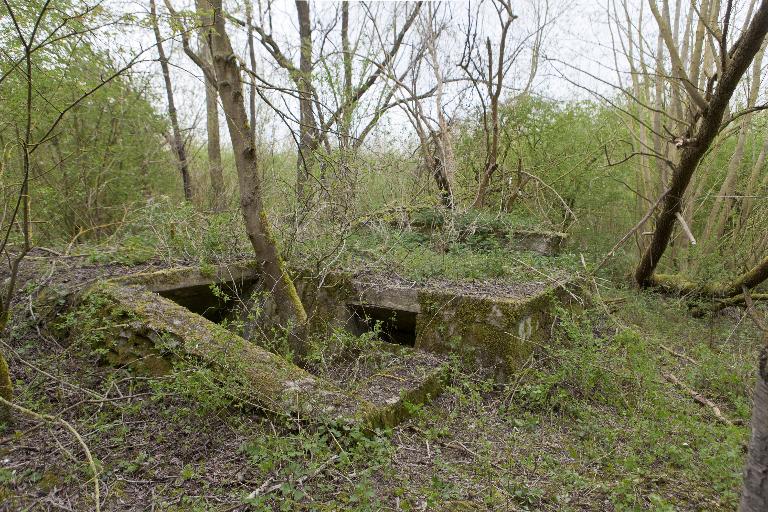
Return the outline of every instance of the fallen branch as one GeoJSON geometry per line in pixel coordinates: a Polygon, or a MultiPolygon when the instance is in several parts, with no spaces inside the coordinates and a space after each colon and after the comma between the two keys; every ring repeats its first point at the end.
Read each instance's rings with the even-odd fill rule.
{"type": "Polygon", "coordinates": [[[625,242],[647,222],[656,210],[658,206],[665,198],[669,191],[667,188],[652,205],[640,221],[621,238],[612,248],[593,270],[593,273],[600,269],[615,253],[625,242]]]}
{"type": "Polygon", "coordinates": [[[698,361],[695,360],[689,356],[685,354],[678,352],[667,346],[663,344],[659,344],[661,348],[671,354],[677,357],[685,360],[695,365],[699,365],[698,361]]]}
{"type": "MultiPolygon", "coordinates": [[[[715,313],[729,307],[738,307],[743,305],[747,305],[743,294],[737,296],[725,299],[716,299],[712,305],[708,307],[702,306],[693,308],[692,311],[693,316],[697,317],[702,316],[706,313],[715,313]]],[[[750,295],[750,299],[756,301],[764,301],[768,300],[768,293],[754,293],[750,295]]]]}
{"type": "Polygon", "coordinates": [[[692,245],[696,245],[697,243],[695,238],[692,232],[681,213],[677,212],[675,215],[678,221],[679,221],[684,232],[692,245]]]}
{"type": "Polygon", "coordinates": [[[666,380],[682,389],[698,403],[709,408],[717,419],[723,423],[730,426],[743,424],[742,420],[732,421],[725,417],[717,406],[711,401],[693,389],[689,387],[672,374],[663,372],[662,375],[666,380]]]}

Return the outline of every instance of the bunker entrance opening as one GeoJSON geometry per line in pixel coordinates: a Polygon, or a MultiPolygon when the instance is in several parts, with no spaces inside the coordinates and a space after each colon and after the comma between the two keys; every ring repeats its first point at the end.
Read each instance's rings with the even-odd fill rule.
{"type": "Polygon", "coordinates": [[[367,305],[348,305],[352,314],[353,334],[358,335],[367,332],[378,330],[380,339],[386,342],[405,346],[414,347],[416,340],[416,323],[417,313],[408,311],[391,309],[387,308],[367,305]]]}
{"type": "Polygon", "coordinates": [[[221,323],[228,318],[234,306],[248,298],[253,289],[255,282],[221,282],[214,284],[194,285],[157,292],[162,296],[215,323],[221,323]]]}

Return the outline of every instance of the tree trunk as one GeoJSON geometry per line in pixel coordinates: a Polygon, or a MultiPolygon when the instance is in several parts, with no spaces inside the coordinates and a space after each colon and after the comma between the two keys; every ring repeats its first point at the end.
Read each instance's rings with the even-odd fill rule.
{"type": "MultiPolygon", "coordinates": [[[[768,30],[768,0],[763,0],[753,19],[728,58],[728,64],[723,72],[718,86],[711,99],[701,109],[701,118],[691,138],[684,143],[679,162],[674,170],[669,190],[664,201],[651,242],[644,252],[635,272],[635,279],[639,286],[646,287],[653,285],[653,274],[660,259],[668,246],[676,220],[676,214],[681,211],[684,195],[693,174],[704,155],[719,132],[723,116],[736,87],[760,48],[768,30]]],[[[698,97],[697,101],[703,101],[698,92],[693,91],[698,97]]]]}
{"type": "Polygon", "coordinates": [[[762,351],[759,362],[759,369],[754,391],[751,425],[751,436],[749,444],[747,459],[744,469],[744,478],[739,512],[765,512],[768,508],[768,345],[762,351]]]}
{"type": "MultiPolygon", "coordinates": [[[[706,224],[704,239],[709,245],[716,243],[724,234],[727,221],[730,215],[736,191],[736,183],[743,158],[746,141],[751,125],[751,114],[747,114],[742,117],[736,147],[730,159],[725,179],[720,188],[706,224]]],[[[758,99],[763,56],[765,51],[765,44],[754,58],[750,88],[746,107],[753,107],[758,99]]]]}
{"type": "Polygon", "coordinates": [[[472,209],[479,209],[484,206],[488,188],[490,183],[490,179],[497,167],[497,164],[495,163],[485,165],[480,177],[475,198],[471,206],[472,209]]]}
{"type": "Polygon", "coordinates": [[[308,190],[313,164],[314,152],[318,146],[312,95],[312,40],[310,7],[307,0],[296,0],[300,39],[300,56],[299,73],[297,84],[299,99],[300,118],[296,192],[300,207],[308,202],[311,195],[308,190]]]}
{"type": "Polygon", "coordinates": [[[215,85],[206,80],[205,86],[206,90],[206,106],[207,134],[208,138],[207,143],[209,173],[212,191],[212,207],[215,212],[223,211],[226,207],[225,188],[223,174],[223,169],[220,144],[220,130],[217,97],[215,85]]]}
{"type": "MultiPolygon", "coordinates": [[[[250,131],[244,100],[240,69],[225,28],[225,21],[222,11],[222,0],[209,0],[214,16],[214,29],[210,38],[213,61],[219,94],[227,121],[237,170],[241,205],[247,233],[257,258],[262,264],[262,287],[267,292],[273,294],[279,319],[285,328],[301,328],[306,322],[306,313],[278,250],[277,243],[272,233],[263,200],[256,152],[250,131]]],[[[296,339],[292,341],[293,347],[301,352],[302,344],[296,339]]]]}
{"type": "MultiPolygon", "coordinates": [[[[255,71],[256,69],[256,63],[253,28],[252,1],[250,0],[246,0],[245,4],[246,10],[247,34],[249,61],[251,69],[255,71]]],[[[251,137],[255,144],[256,138],[255,127],[256,119],[256,87],[253,81],[249,88],[249,108],[251,127],[251,137]]]]}
{"type": "Polygon", "coordinates": [[[450,183],[447,179],[445,171],[445,166],[442,160],[437,156],[432,156],[432,172],[439,190],[441,203],[446,209],[454,209],[453,195],[450,183]]]}
{"type": "MultiPolygon", "coordinates": [[[[13,390],[10,378],[8,365],[2,353],[0,351],[0,397],[11,403],[13,397],[13,390]]],[[[10,424],[12,421],[12,415],[10,407],[4,404],[0,404],[0,423],[10,424]]],[[[3,325],[0,331],[4,329],[3,325]]]]}
{"type": "Polygon", "coordinates": [[[184,195],[186,200],[191,200],[192,192],[189,171],[184,142],[181,136],[173,94],[172,86],[168,62],[162,43],[162,38],[160,33],[155,0],[150,0],[150,17],[156,41],[156,45],[158,50],[158,56],[161,67],[165,85],[168,105],[168,114],[171,122],[173,133],[173,147],[177,157],[182,178],[184,195]]]}
{"type": "Polygon", "coordinates": [[[443,98],[445,81],[440,63],[437,45],[437,32],[432,24],[435,17],[435,4],[428,4],[428,10],[426,27],[427,35],[427,50],[436,81],[435,98],[435,109],[438,125],[438,132],[434,134],[435,150],[439,165],[435,166],[435,177],[438,181],[438,185],[441,191],[441,201],[446,208],[453,209],[455,204],[452,184],[455,173],[456,166],[450,133],[450,128],[444,112],[443,98]]]}
{"type": "MultiPolygon", "coordinates": [[[[211,82],[209,78],[205,77],[206,111],[207,145],[209,174],[212,194],[211,205],[213,210],[218,212],[225,209],[225,199],[223,171],[220,142],[220,127],[216,84],[211,82]]],[[[202,26],[200,34],[200,52],[204,61],[211,63],[211,52],[208,41],[208,36],[210,32],[212,21],[211,16],[203,14],[200,21],[202,26]]],[[[205,11],[200,9],[200,0],[196,0],[196,4],[200,12],[205,11]]]]}
{"type": "Polygon", "coordinates": [[[349,103],[352,97],[352,53],[350,48],[349,31],[349,2],[343,2],[341,6],[341,33],[343,65],[343,88],[342,103],[343,109],[339,131],[340,145],[343,150],[347,150],[350,146],[351,140],[351,116],[354,105],[349,103]]]}
{"type": "Polygon", "coordinates": [[[757,159],[753,165],[747,185],[745,195],[744,204],[740,220],[741,228],[743,228],[747,223],[752,213],[755,198],[753,197],[759,189],[756,188],[759,175],[763,172],[766,161],[766,157],[768,153],[768,139],[766,139],[763,144],[757,159]]]}

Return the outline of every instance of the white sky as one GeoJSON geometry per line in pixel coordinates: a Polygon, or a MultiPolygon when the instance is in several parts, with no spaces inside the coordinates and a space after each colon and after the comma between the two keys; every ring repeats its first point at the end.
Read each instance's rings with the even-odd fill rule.
{"type": "MultiPolygon", "coordinates": [[[[595,98],[587,91],[596,90],[605,95],[616,94],[610,85],[618,82],[616,67],[626,72],[626,60],[619,56],[617,61],[612,51],[616,34],[609,26],[608,8],[614,0],[550,0],[548,5],[553,20],[547,31],[537,77],[533,85],[534,93],[556,100],[595,98]]],[[[177,106],[185,126],[190,127],[196,123],[204,137],[204,93],[200,85],[200,74],[193,63],[184,56],[178,41],[170,41],[165,45],[174,65],[172,72],[177,106]]],[[[462,76],[456,65],[462,52],[463,40],[462,28],[466,26],[467,9],[475,10],[477,2],[455,1],[446,3],[442,8],[450,10],[450,30],[441,43],[448,75],[462,76]]],[[[274,36],[285,53],[295,57],[298,45],[295,3],[291,0],[275,0],[272,4],[272,24],[274,36]]],[[[282,121],[259,100],[261,115],[258,125],[264,139],[287,145],[293,143],[282,121]]],[[[381,133],[385,133],[389,144],[406,144],[414,138],[403,113],[395,108],[381,124],[381,133]]],[[[512,24],[512,43],[533,26],[533,10],[544,8],[544,0],[512,0],[514,12],[520,17],[512,24]]],[[[154,45],[154,40],[150,29],[138,29],[119,34],[105,44],[115,47],[123,47],[127,53],[154,45]]],[[[271,82],[289,85],[286,73],[278,68],[257,41],[258,71],[271,82]]],[[[386,27],[393,11],[398,11],[399,27],[404,21],[403,5],[396,2],[369,2],[370,9],[376,12],[380,27],[386,27]]],[[[314,27],[328,26],[338,9],[338,2],[311,2],[314,27]]],[[[364,11],[359,3],[353,2],[350,9],[352,38],[360,32],[370,37],[374,32],[372,23],[364,18],[364,11]]],[[[654,25],[650,20],[646,0],[627,0],[634,24],[640,17],[641,7],[645,21],[644,35],[655,44],[654,25]]],[[[148,13],[148,0],[106,0],[118,11],[136,12],[143,17],[148,13]]],[[[158,101],[165,107],[165,98],[159,66],[156,62],[140,65],[137,70],[151,74],[158,101]]],[[[487,2],[481,18],[481,29],[494,40],[499,31],[495,15],[487,2]]],[[[240,55],[246,58],[244,29],[228,22],[228,30],[240,55]]],[[[520,57],[520,70],[510,71],[507,86],[514,87],[528,68],[529,56],[520,57]]],[[[291,98],[273,92],[269,94],[272,103],[295,113],[296,105],[291,98]]],[[[229,11],[244,19],[244,10],[242,0],[224,2],[229,11]]],[[[163,22],[163,35],[171,36],[162,0],[157,0],[163,22]]],[[[328,37],[328,42],[340,46],[340,21],[328,37]]],[[[171,0],[176,10],[191,8],[192,0],[171,0]]],[[[449,105],[455,105],[458,86],[450,87],[446,94],[449,105]]],[[[747,0],[735,1],[735,8],[743,14],[747,0]]],[[[478,104],[471,95],[464,97],[464,107],[478,104]]],[[[406,42],[414,42],[418,33],[412,27],[406,42]]],[[[315,34],[314,49],[316,58],[320,44],[319,36],[315,34]]],[[[364,99],[373,100],[378,92],[371,89],[364,99]]],[[[687,5],[682,5],[681,23],[687,13],[687,5]]],[[[400,51],[404,59],[410,49],[406,46],[400,51]]],[[[151,49],[147,55],[156,58],[156,52],[151,49]]],[[[425,79],[423,89],[431,87],[425,79]]],[[[258,3],[254,0],[254,9],[259,10],[258,3]]]]}

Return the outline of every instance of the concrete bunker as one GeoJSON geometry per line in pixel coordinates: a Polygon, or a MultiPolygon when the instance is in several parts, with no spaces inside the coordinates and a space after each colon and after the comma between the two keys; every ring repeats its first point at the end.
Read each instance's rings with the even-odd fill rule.
{"type": "Polygon", "coordinates": [[[321,336],[341,327],[357,335],[381,322],[380,341],[371,341],[361,356],[382,366],[354,381],[312,374],[216,323],[233,317],[235,305],[249,307],[246,299],[260,279],[257,264],[248,261],[202,269],[189,267],[125,276],[98,283],[80,296],[79,301],[100,304],[104,315],[122,315],[108,351],[113,364],[136,364],[154,358],[156,370],[167,371],[172,364],[165,349],[171,345],[243,382],[249,401],[273,413],[322,422],[342,420],[391,427],[409,414],[410,404],[427,402],[440,392],[447,376],[446,354],[456,354],[470,364],[490,369],[499,381],[505,381],[531,353],[535,344],[547,339],[555,304],[574,297],[563,282],[517,284],[436,282],[419,284],[384,275],[353,275],[335,271],[320,279],[300,274],[295,277],[298,292],[312,313],[310,329],[321,336]],[[223,300],[223,293],[236,300],[223,300]]]}
{"type": "MultiPolygon", "coordinates": [[[[499,381],[505,381],[531,353],[535,345],[548,339],[556,304],[571,305],[581,300],[571,289],[575,287],[566,279],[545,282],[503,283],[499,282],[465,283],[438,281],[422,284],[387,275],[352,275],[334,271],[322,279],[302,274],[295,278],[297,290],[309,311],[314,333],[329,333],[335,328],[345,329],[355,335],[371,330],[379,323],[381,341],[409,348],[439,354],[458,354],[468,363],[491,369],[499,381]]],[[[231,290],[231,296],[246,296],[258,281],[258,268],[252,263],[242,262],[218,267],[205,274],[194,268],[183,268],[150,274],[121,278],[123,282],[141,284],[184,305],[185,301],[200,309],[208,306],[207,315],[212,320],[232,315],[231,307],[212,303],[210,288],[214,285],[221,290],[231,290]],[[204,299],[192,299],[192,294],[204,291],[204,299]]]]}
{"type": "MultiPolygon", "coordinates": [[[[270,415],[281,416],[312,423],[359,424],[368,428],[394,426],[416,410],[411,406],[429,401],[440,393],[446,380],[447,368],[444,358],[408,347],[372,341],[359,356],[368,363],[368,372],[336,379],[334,374],[314,374],[244,338],[214,321],[230,317],[235,311],[230,304],[246,305],[244,300],[226,301],[221,299],[221,292],[226,290],[242,299],[258,280],[257,266],[247,262],[219,267],[206,272],[193,268],[179,268],[100,281],[70,298],[72,310],[94,321],[77,323],[68,335],[87,340],[106,362],[116,366],[125,366],[145,374],[160,375],[170,372],[178,360],[191,358],[217,370],[216,374],[231,393],[270,415]]],[[[325,297],[319,310],[337,312],[347,307],[325,297]]],[[[306,280],[302,286],[304,293],[308,288],[306,280]]]]}

